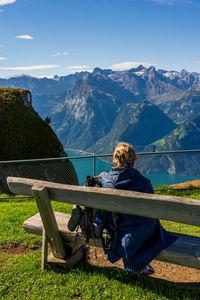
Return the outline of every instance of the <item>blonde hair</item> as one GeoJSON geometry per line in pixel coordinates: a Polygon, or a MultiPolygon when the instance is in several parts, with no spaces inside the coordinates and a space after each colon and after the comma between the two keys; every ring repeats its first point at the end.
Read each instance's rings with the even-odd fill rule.
{"type": "Polygon", "coordinates": [[[131,144],[122,142],[123,143],[119,143],[115,148],[113,156],[113,163],[116,168],[125,167],[131,167],[136,160],[137,159],[135,150],[131,144]]]}

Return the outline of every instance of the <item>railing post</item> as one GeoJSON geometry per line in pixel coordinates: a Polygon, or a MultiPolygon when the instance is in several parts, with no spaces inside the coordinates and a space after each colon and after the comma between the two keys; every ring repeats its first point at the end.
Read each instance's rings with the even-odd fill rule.
{"type": "Polygon", "coordinates": [[[93,176],[97,175],[96,174],[96,157],[94,153],[93,155],[93,176]]]}

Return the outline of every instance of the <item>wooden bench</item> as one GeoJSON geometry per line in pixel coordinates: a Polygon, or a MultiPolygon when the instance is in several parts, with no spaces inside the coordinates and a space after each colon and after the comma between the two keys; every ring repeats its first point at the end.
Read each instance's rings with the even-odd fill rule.
{"type": "MultiPolygon", "coordinates": [[[[85,240],[79,231],[76,243],[75,239],[75,232],[68,232],[67,225],[70,215],[53,211],[50,201],[55,201],[72,204],[76,204],[121,213],[132,214],[146,217],[162,219],[193,225],[200,226],[200,201],[190,199],[171,196],[146,194],[132,191],[68,185],[16,177],[8,177],[7,181],[10,191],[17,194],[28,195],[34,196],[36,200],[39,211],[39,213],[25,221],[23,225],[26,232],[39,235],[43,235],[42,252],[42,269],[45,268],[47,261],[61,263],[65,262],[66,266],[70,266],[80,260],[86,254],[84,246],[85,240]],[[52,251],[51,257],[47,257],[48,248],[46,244],[50,244],[52,251]]],[[[179,238],[169,247],[161,252],[155,259],[197,269],[200,269],[200,238],[193,236],[175,233],[179,238]]],[[[90,239],[89,244],[93,246],[102,247],[100,239],[90,239]]]]}

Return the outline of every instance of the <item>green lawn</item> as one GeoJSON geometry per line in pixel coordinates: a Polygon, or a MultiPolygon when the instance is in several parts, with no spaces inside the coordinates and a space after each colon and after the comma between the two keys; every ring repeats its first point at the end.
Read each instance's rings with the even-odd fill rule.
{"type": "MultiPolygon", "coordinates": [[[[163,220],[161,220],[162,225],[164,226],[166,230],[179,233],[191,235],[200,236],[200,227],[190,225],[186,225],[181,223],[172,222],[163,220]]],[[[197,200],[200,200],[200,190],[198,189],[190,189],[188,190],[176,190],[174,191],[172,190],[161,192],[158,193],[160,194],[172,195],[180,197],[189,198],[197,200]]]]}
{"type": "MultiPolygon", "coordinates": [[[[2,200],[0,199],[0,295],[0,299],[199,299],[200,292],[198,288],[180,287],[174,284],[160,281],[150,278],[138,278],[133,275],[115,271],[110,268],[100,268],[92,266],[85,262],[65,273],[61,271],[53,269],[42,272],[40,268],[41,260],[41,253],[40,249],[41,241],[40,237],[25,233],[22,227],[23,221],[37,213],[37,208],[34,200],[25,199],[21,200],[2,200]],[[4,246],[8,244],[12,246],[20,245],[35,250],[29,254],[17,255],[10,254],[4,250],[4,246]]],[[[200,234],[200,229],[194,226],[188,226],[172,222],[161,221],[168,230],[191,234],[200,234]]],[[[70,212],[71,206],[66,204],[54,203],[54,209],[58,211],[70,212]]],[[[199,195],[193,193],[186,196],[193,198],[200,199],[199,195]]]]}

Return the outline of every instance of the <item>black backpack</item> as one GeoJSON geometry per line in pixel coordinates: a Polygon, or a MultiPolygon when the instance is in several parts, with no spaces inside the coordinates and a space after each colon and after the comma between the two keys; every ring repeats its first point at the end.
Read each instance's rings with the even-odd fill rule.
{"type": "MultiPolygon", "coordinates": [[[[108,228],[108,223],[107,212],[102,210],[98,210],[93,208],[84,207],[86,208],[82,211],[82,214],[80,222],[80,226],[83,234],[86,239],[86,243],[88,243],[90,238],[102,238],[102,242],[103,248],[106,254],[111,247],[116,241],[119,224],[119,219],[118,214],[112,212],[113,229],[108,228]]],[[[102,173],[99,174],[101,175],[95,176],[87,176],[86,179],[86,186],[98,187],[102,187],[101,181],[101,177],[102,173]]]]}
{"type": "MultiPolygon", "coordinates": [[[[104,227],[104,223],[102,211],[92,208],[86,207],[82,210],[81,214],[80,223],[81,230],[86,240],[86,243],[88,243],[90,238],[96,239],[102,237],[102,232],[104,227]]],[[[100,187],[102,186],[100,180],[98,176],[87,176],[86,179],[86,186],[96,187],[100,187]]]]}

